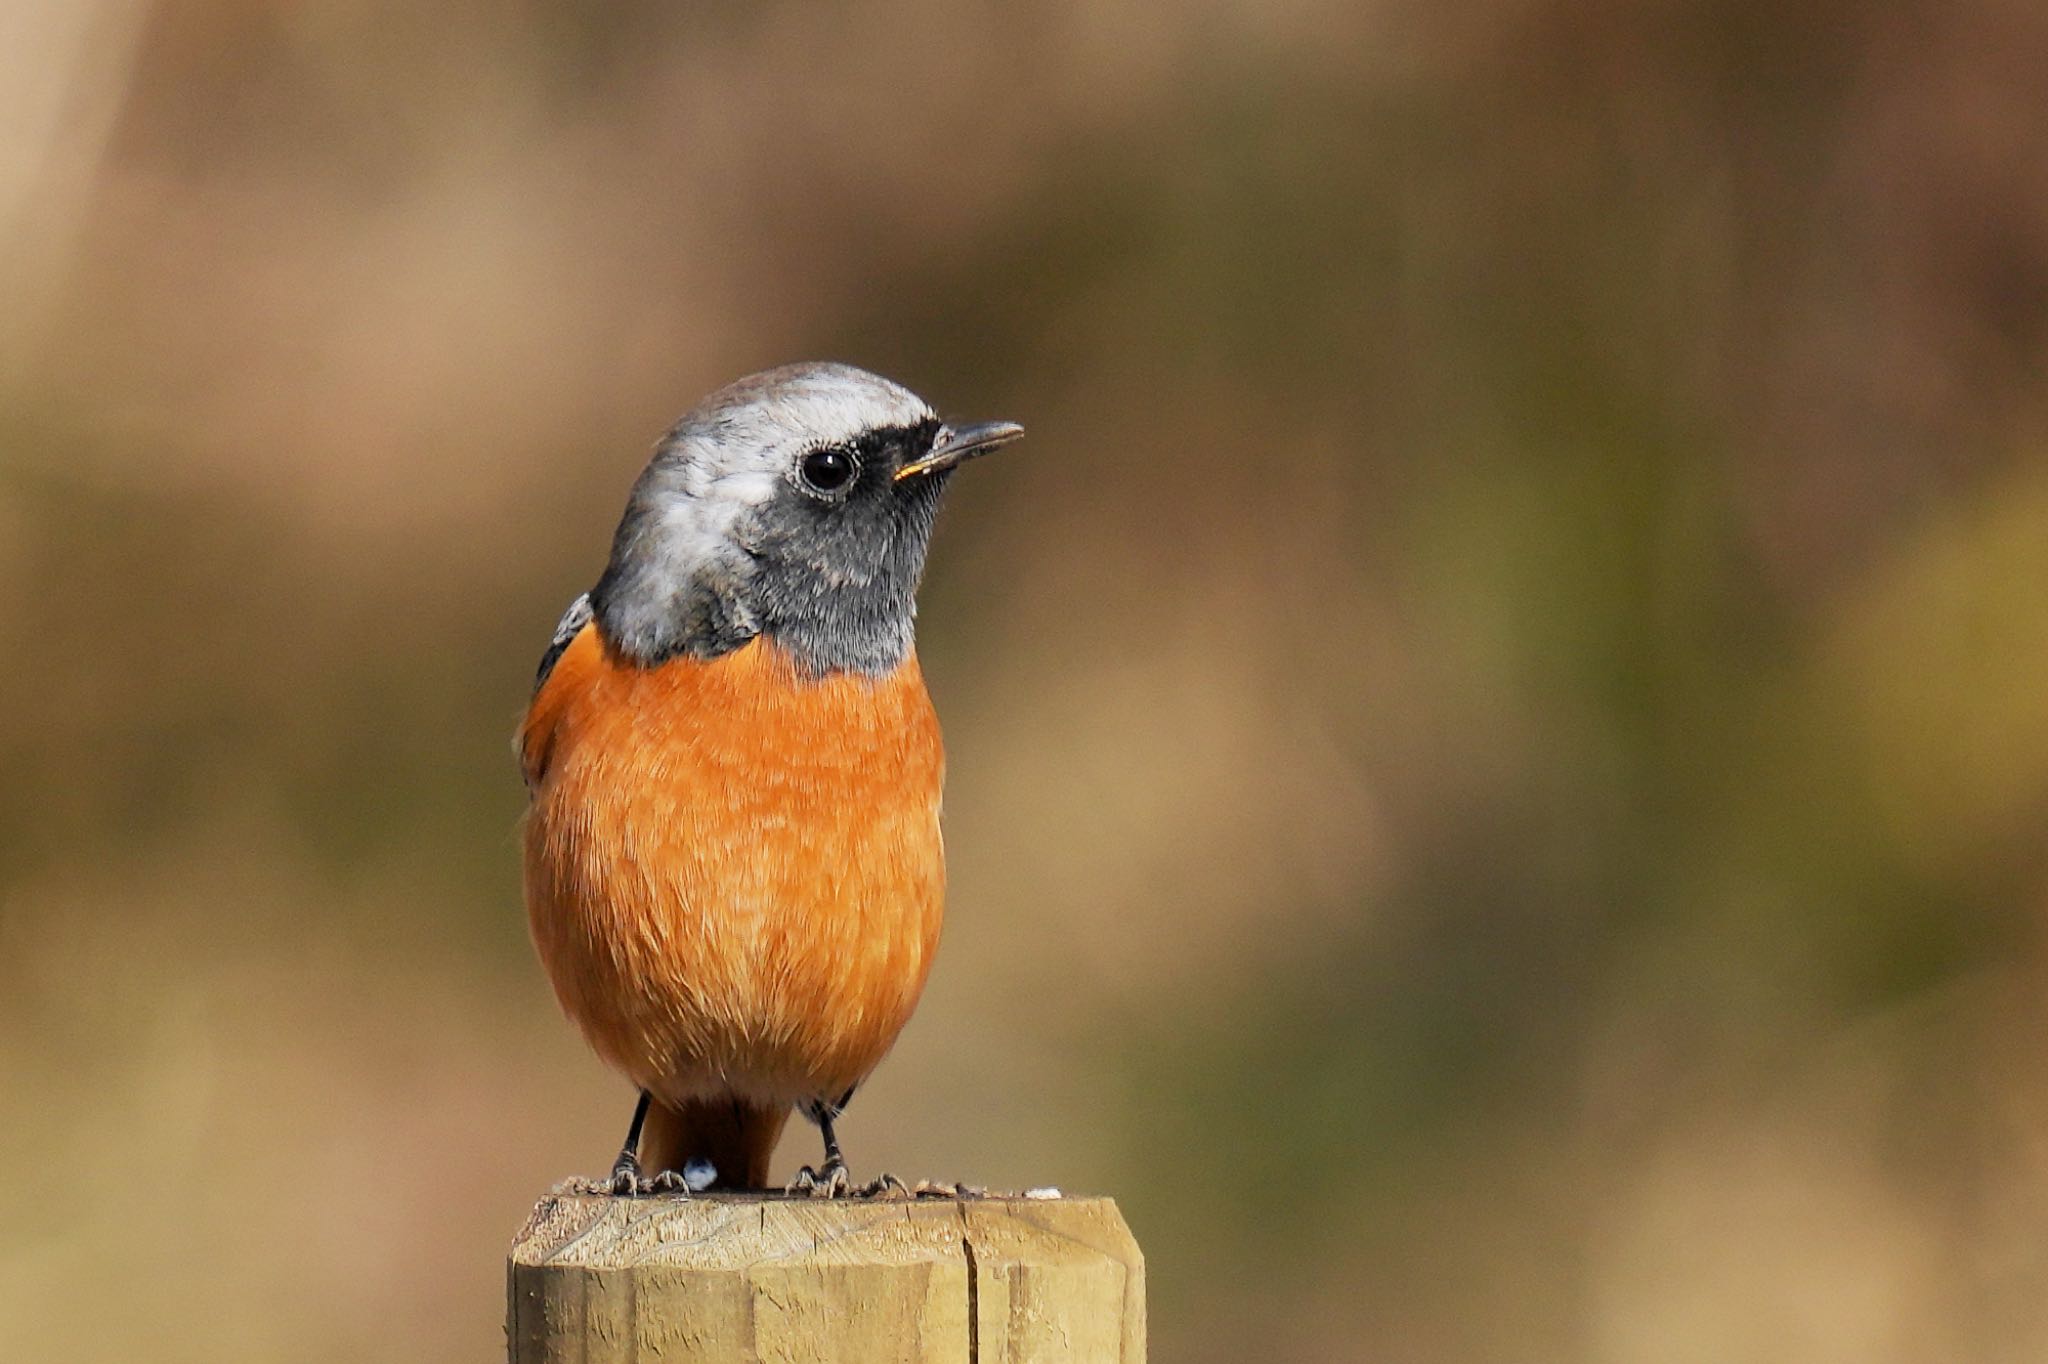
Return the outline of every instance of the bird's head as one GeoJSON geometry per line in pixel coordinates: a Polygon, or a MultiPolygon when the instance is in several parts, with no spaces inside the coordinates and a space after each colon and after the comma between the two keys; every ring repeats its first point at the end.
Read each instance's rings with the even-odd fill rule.
{"type": "Polygon", "coordinates": [[[679,655],[714,657],[766,635],[809,673],[888,673],[911,648],[914,596],[942,492],[954,467],[1023,435],[1012,423],[948,426],[923,400],[887,379],[841,363],[782,366],[741,380],[709,396],[668,433],[633,489],[604,574],[590,599],[605,642],[633,662],[651,665],[679,655]]]}

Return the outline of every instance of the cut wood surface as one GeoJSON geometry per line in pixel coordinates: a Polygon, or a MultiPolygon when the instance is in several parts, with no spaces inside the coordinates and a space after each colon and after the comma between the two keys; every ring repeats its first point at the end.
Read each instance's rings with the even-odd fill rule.
{"type": "Polygon", "coordinates": [[[1107,1198],[813,1199],[748,1195],[624,1198],[562,1193],[543,1199],[513,1246],[509,1263],[508,1337],[513,1364],[609,1364],[638,1361],[710,1364],[825,1362],[1142,1364],[1145,1353],[1143,1259],[1114,1203],[1107,1198]]]}

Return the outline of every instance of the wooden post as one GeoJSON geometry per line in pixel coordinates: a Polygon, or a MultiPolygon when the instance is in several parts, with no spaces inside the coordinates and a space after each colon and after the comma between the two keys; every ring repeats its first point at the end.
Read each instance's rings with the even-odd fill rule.
{"type": "Polygon", "coordinates": [[[813,1199],[760,1195],[624,1198],[563,1194],[544,1198],[513,1245],[508,1266],[508,1338],[512,1364],[613,1364],[658,1360],[666,1364],[832,1364],[875,1364],[1142,1364],[1146,1353],[1143,1258],[1113,1202],[1105,1198],[994,1196],[960,1199],[813,1199]]]}

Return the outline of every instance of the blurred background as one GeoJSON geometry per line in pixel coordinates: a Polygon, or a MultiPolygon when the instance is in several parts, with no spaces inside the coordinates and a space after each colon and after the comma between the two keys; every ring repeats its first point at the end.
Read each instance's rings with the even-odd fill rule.
{"type": "Polygon", "coordinates": [[[1999,1361],[2048,1355],[2048,461],[2048,12],[2023,0],[1769,6],[1738,0],[881,5],[199,0],[7,0],[0,39],[0,1329],[19,1360],[476,1360],[501,1351],[502,1252],[536,1194],[610,1160],[631,1100],[560,1018],[525,941],[509,738],[558,611],[596,577],[626,490],[660,431],[709,388],[773,362],[838,357],[894,375],[956,417],[1021,419],[1032,440],[956,482],[924,594],[922,654],[950,739],[951,917],[924,1008],[845,1126],[857,1170],[1113,1192],[1148,1251],[1159,1361],[1999,1361]]]}

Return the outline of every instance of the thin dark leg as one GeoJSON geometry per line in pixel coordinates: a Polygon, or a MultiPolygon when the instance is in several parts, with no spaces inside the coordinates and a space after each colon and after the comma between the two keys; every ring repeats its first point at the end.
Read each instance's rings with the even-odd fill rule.
{"type": "Polygon", "coordinates": [[[803,1167],[787,1188],[788,1192],[828,1198],[842,1196],[851,1192],[851,1183],[833,1125],[839,1107],[824,1101],[817,1101],[803,1105],[804,1113],[819,1125],[824,1144],[825,1158],[820,1168],[803,1167]]]}
{"type": "Polygon", "coordinates": [[[623,1174],[636,1180],[640,1174],[640,1165],[637,1152],[646,1118],[651,1104],[651,1095],[647,1090],[641,1090],[620,1153],[613,1170],[614,1180],[623,1174]]]}
{"type": "MultiPolygon", "coordinates": [[[[641,1097],[633,1109],[633,1122],[627,1126],[627,1138],[612,1166],[612,1173],[601,1180],[574,1180],[572,1189],[579,1194],[609,1194],[614,1198],[636,1198],[642,1194],[689,1194],[690,1178],[673,1169],[658,1169],[651,1180],[642,1174],[639,1159],[639,1138],[647,1120],[647,1108],[653,1104],[653,1096],[641,1089],[641,1097]]],[[[696,1188],[711,1184],[711,1176],[707,1176],[696,1188]]]]}
{"type": "Polygon", "coordinates": [[[591,1191],[619,1196],[630,1196],[687,1190],[685,1176],[665,1169],[652,1179],[644,1177],[638,1155],[638,1147],[651,1103],[651,1094],[643,1090],[638,1099],[624,1143],[609,1178],[591,1191]]]}
{"type": "Polygon", "coordinates": [[[817,1115],[817,1120],[822,1134],[825,1151],[825,1168],[829,1170],[835,1167],[844,1167],[842,1153],[834,1131],[832,1110],[820,1106],[817,1115]]]}

